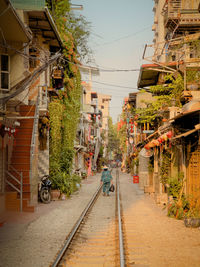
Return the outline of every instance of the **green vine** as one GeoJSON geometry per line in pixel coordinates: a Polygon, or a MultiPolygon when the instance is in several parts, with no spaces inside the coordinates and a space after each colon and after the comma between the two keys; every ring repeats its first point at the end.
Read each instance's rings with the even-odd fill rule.
{"type": "Polygon", "coordinates": [[[149,101],[144,101],[145,105],[146,103],[146,109],[142,108],[136,109],[136,113],[139,115],[138,122],[141,123],[149,123],[154,127],[158,126],[164,117],[165,112],[169,106],[172,106],[172,104],[178,107],[181,107],[181,100],[180,102],[182,92],[184,87],[184,82],[183,77],[179,74],[176,78],[176,79],[171,75],[173,74],[169,74],[165,76],[165,82],[167,82],[163,85],[159,85],[153,86],[150,88],[150,92],[152,93],[154,97],[154,101],[148,102],[149,101]]]}
{"type": "Polygon", "coordinates": [[[172,197],[172,201],[171,202],[168,206],[168,215],[169,217],[173,217],[177,219],[183,219],[189,210],[189,202],[184,193],[184,183],[185,181],[183,172],[181,172],[175,177],[170,177],[167,182],[168,184],[168,195],[172,197]]]}
{"type": "Polygon", "coordinates": [[[167,151],[164,151],[162,154],[162,161],[160,169],[161,182],[164,186],[167,183],[170,172],[171,162],[171,153],[167,151]]]}
{"type": "MultiPolygon", "coordinates": [[[[62,190],[60,191],[69,195],[76,190],[80,181],[80,177],[72,174],[74,153],[74,143],[76,136],[77,127],[79,122],[82,90],[81,83],[81,75],[77,65],[80,54],[78,51],[78,40],[74,38],[89,35],[83,28],[81,33],[79,32],[80,36],[76,37],[72,29],[76,24],[76,20],[72,21],[71,18],[75,18],[70,12],[70,2],[67,0],[62,0],[54,1],[48,0],[47,3],[50,8],[63,42],[63,51],[62,49],[63,59],[59,64],[62,64],[64,71],[64,91],[59,91],[59,95],[49,104],[50,130],[50,172],[53,188],[62,190]]],[[[81,26],[80,24],[76,26],[81,30],[81,26]]]]}

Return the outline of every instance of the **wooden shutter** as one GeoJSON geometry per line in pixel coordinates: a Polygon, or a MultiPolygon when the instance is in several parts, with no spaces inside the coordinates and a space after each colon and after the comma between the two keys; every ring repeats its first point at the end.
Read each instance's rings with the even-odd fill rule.
{"type": "Polygon", "coordinates": [[[194,152],[191,152],[189,162],[188,172],[187,187],[187,192],[190,197],[195,201],[197,201],[198,206],[200,206],[200,144],[194,152]]]}

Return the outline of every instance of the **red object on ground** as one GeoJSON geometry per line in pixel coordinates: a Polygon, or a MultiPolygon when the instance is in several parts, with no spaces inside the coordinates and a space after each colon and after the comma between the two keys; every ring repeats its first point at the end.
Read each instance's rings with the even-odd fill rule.
{"type": "Polygon", "coordinates": [[[133,183],[139,183],[139,176],[138,175],[134,175],[133,178],[133,183]]]}

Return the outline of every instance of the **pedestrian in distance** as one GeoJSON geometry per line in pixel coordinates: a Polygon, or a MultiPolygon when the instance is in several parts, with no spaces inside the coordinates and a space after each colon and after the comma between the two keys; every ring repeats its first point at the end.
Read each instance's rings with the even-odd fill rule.
{"type": "Polygon", "coordinates": [[[112,176],[106,165],[105,167],[104,165],[103,170],[101,177],[101,184],[103,184],[103,194],[105,197],[105,195],[109,196],[109,192],[110,186],[112,182],[112,176]]]}

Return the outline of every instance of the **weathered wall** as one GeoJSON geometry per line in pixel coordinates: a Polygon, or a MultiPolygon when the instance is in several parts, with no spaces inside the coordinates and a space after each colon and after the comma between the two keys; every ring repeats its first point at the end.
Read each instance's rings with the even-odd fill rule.
{"type": "Polygon", "coordinates": [[[143,186],[148,186],[149,184],[148,166],[149,158],[145,157],[144,157],[141,155],[139,155],[139,187],[143,189],[145,187],[143,186]]]}
{"type": "Polygon", "coordinates": [[[154,23],[152,27],[152,29],[155,33],[154,32],[154,37],[153,41],[157,48],[158,48],[154,54],[154,55],[153,59],[160,62],[165,62],[165,56],[164,52],[163,55],[160,55],[163,48],[163,46],[165,39],[165,32],[164,21],[164,17],[162,14],[162,10],[163,6],[166,1],[164,0],[158,0],[160,1],[155,1],[155,4],[153,9],[154,13],[154,23]]]}
{"type": "Polygon", "coordinates": [[[33,151],[33,155],[31,169],[30,183],[31,187],[31,195],[30,204],[32,205],[36,205],[38,201],[38,153],[39,155],[38,148],[38,134],[36,134],[36,139],[35,146],[33,151]]]}
{"type": "Polygon", "coordinates": [[[149,102],[154,101],[154,100],[151,93],[145,92],[140,92],[137,94],[136,103],[136,108],[146,108],[146,103],[145,105],[144,101],[148,101],[149,102]]]}

